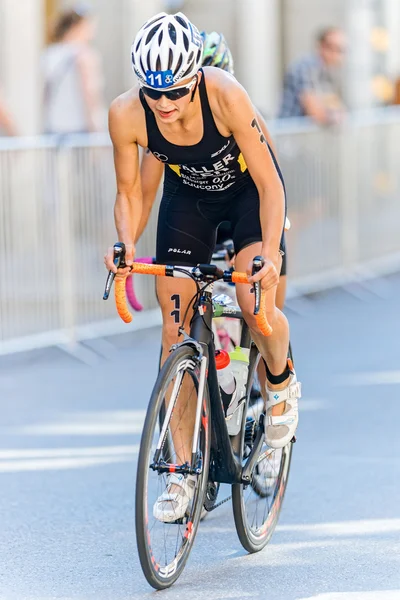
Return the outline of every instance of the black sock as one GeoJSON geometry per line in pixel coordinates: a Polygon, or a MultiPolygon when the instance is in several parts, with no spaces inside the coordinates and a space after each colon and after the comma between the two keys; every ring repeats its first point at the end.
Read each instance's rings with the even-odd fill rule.
{"type": "Polygon", "coordinates": [[[267,378],[269,382],[273,385],[278,385],[282,383],[287,380],[292,373],[292,370],[290,369],[288,363],[283,373],[280,375],[273,375],[270,371],[267,365],[265,360],[263,359],[266,370],[267,378]]]}

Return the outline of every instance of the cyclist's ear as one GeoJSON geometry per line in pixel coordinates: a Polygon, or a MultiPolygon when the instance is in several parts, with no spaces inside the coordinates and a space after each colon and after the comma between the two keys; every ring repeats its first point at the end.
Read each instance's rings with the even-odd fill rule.
{"type": "Polygon", "coordinates": [[[190,102],[193,102],[197,88],[200,82],[202,75],[202,74],[199,70],[196,75],[196,82],[192,91],[191,99],[190,102]]]}

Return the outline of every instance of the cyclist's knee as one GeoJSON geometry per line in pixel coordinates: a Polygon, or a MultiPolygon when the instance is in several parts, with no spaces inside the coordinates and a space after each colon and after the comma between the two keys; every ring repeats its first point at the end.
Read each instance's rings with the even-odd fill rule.
{"type": "Polygon", "coordinates": [[[178,327],[179,325],[174,322],[170,319],[169,319],[163,323],[162,334],[163,345],[167,345],[170,346],[178,341],[178,327]]]}

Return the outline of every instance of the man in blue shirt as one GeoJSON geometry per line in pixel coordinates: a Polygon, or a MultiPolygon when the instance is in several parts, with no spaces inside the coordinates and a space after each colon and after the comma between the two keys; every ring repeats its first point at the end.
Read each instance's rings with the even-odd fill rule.
{"type": "Polygon", "coordinates": [[[284,78],[283,96],[279,114],[279,118],[285,118],[307,116],[319,124],[326,125],[340,122],[344,113],[344,107],[342,101],[339,81],[340,71],[343,61],[345,50],[345,38],[343,32],[337,28],[331,27],[322,31],[318,37],[318,45],[317,52],[298,61],[290,67],[284,78]]]}

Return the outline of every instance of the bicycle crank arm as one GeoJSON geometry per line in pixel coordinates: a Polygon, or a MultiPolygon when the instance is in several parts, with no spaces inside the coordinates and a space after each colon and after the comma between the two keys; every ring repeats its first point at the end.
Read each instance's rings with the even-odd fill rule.
{"type": "Polygon", "coordinates": [[[261,414],[257,431],[256,437],[254,441],[252,449],[247,461],[242,471],[241,480],[242,478],[242,483],[247,484],[251,483],[251,475],[259,457],[260,450],[264,441],[264,416],[265,415],[261,414]]]}

